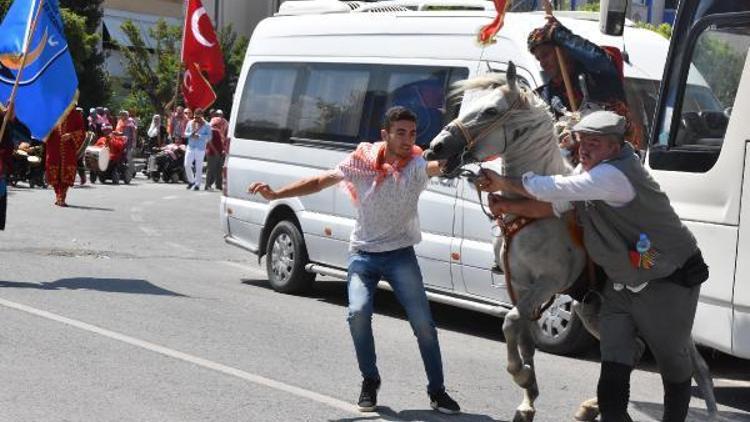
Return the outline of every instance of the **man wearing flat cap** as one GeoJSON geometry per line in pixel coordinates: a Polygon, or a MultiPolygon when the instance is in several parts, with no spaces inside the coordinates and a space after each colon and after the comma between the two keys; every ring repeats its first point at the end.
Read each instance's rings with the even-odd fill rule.
{"type": "Polygon", "coordinates": [[[572,129],[580,144],[580,164],[571,175],[541,176],[530,173],[519,179],[501,176],[485,168],[478,181],[480,189],[490,192],[513,192],[527,199],[514,200],[491,195],[490,206],[494,214],[504,213],[536,218],[551,217],[575,209],[577,219],[583,230],[584,243],[591,259],[605,271],[608,279],[601,292],[602,302],[600,321],[602,365],[597,394],[603,422],[626,422],[630,374],[638,357],[637,334],[645,340],[658,363],[665,390],[663,422],[684,421],[688,410],[692,369],[689,352],[692,327],[701,283],[707,279],[708,271],[692,233],[684,226],[671,206],[668,198],[644,167],[630,144],[624,141],[625,118],[609,111],[597,111],[586,116],[572,129]]]}

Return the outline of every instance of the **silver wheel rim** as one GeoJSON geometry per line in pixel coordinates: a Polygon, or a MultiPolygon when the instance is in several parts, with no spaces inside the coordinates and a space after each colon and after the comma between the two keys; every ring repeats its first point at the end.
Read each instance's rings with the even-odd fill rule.
{"type": "Polygon", "coordinates": [[[271,253],[272,272],[276,280],[283,283],[287,282],[290,279],[294,264],[294,245],[290,236],[286,233],[281,233],[274,241],[271,253]]]}
{"type": "Polygon", "coordinates": [[[557,295],[551,306],[543,312],[541,318],[537,321],[541,331],[546,336],[552,338],[557,338],[565,334],[569,330],[572,319],[573,308],[572,310],[573,300],[570,296],[564,295],[557,295]]]}

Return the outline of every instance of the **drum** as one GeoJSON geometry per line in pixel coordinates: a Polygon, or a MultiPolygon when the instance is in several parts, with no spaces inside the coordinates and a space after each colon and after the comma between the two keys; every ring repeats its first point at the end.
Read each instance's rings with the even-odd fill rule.
{"type": "Polygon", "coordinates": [[[37,165],[41,163],[41,158],[37,156],[27,156],[27,160],[30,164],[35,165],[37,165]]]}
{"type": "Polygon", "coordinates": [[[105,147],[90,146],[85,149],[84,160],[86,168],[92,171],[99,171],[103,172],[107,170],[109,163],[109,149],[105,147]]]}

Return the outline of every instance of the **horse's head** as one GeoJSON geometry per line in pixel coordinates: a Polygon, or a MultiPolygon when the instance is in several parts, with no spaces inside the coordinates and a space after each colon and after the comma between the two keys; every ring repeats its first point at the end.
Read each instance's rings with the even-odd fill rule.
{"type": "Polygon", "coordinates": [[[517,82],[515,65],[511,62],[504,78],[499,75],[486,76],[460,82],[456,84],[453,95],[473,89],[484,89],[485,93],[478,97],[465,107],[461,115],[450,123],[431,141],[429,149],[425,151],[424,156],[426,160],[446,160],[443,173],[448,177],[456,176],[461,166],[474,162],[484,161],[504,154],[509,141],[508,134],[504,126],[515,111],[526,107],[525,97],[519,88],[517,82]]]}

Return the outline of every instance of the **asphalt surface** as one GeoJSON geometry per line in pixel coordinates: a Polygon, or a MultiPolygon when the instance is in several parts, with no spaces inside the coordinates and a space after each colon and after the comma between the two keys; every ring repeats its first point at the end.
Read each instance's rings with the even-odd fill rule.
{"type": "MultiPolygon", "coordinates": [[[[444,416],[431,411],[425,391],[426,380],[414,337],[397,302],[389,292],[378,292],[374,322],[379,365],[383,379],[378,414],[360,414],[354,406],[360,382],[346,320],[345,284],[324,279],[305,297],[277,294],[269,288],[264,271],[253,255],[223,243],[219,220],[219,192],[187,191],[180,185],[157,184],[138,177],[130,186],[95,185],[70,190],[67,209],[55,207],[52,190],[11,188],[7,228],[0,235],[0,337],[0,421],[358,421],[362,420],[453,421],[510,421],[522,395],[505,372],[505,349],[498,319],[442,305],[432,305],[441,341],[448,390],[465,411],[461,416],[444,416]]],[[[579,402],[594,395],[599,366],[596,349],[581,357],[564,357],[538,352],[536,362],[540,390],[535,421],[570,421],[579,402]]],[[[714,374],[722,421],[750,421],[750,367],[749,362],[705,350],[714,374]]],[[[631,414],[637,421],[651,421],[660,418],[662,387],[652,361],[647,357],[640,370],[632,375],[631,414]]],[[[690,420],[705,421],[704,406],[695,387],[690,420]]]]}

